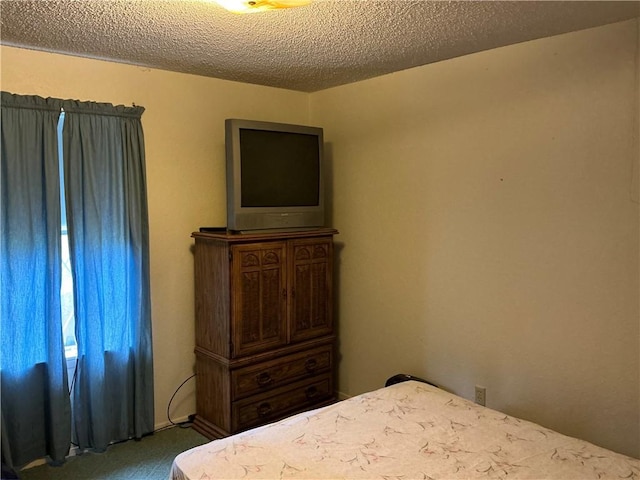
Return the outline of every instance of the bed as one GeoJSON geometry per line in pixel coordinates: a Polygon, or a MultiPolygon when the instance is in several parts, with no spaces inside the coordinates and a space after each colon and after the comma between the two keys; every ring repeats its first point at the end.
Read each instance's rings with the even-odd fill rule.
{"type": "Polygon", "coordinates": [[[278,422],[211,442],[182,453],[174,459],[170,476],[172,480],[257,479],[472,479],[476,478],[573,479],[607,478],[640,480],[640,460],[615,453],[587,442],[566,436],[543,427],[478,405],[426,383],[409,380],[354,397],[326,407],[296,415],[278,422]]]}

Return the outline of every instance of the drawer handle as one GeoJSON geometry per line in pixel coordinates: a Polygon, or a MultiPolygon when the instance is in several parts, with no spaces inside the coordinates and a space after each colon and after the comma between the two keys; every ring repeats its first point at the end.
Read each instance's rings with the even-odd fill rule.
{"type": "Polygon", "coordinates": [[[312,399],[318,396],[320,392],[318,390],[315,386],[310,386],[312,387],[308,387],[305,392],[308,399],[312,399]]]}
{"type": "Polygon", "coordinates": [[[268,372],[263,372],[256,376],[256,378],[257,384],[261,387],[269,385],[273,381],[268,372]]]}
{"type": "Polygon", "coordinates": [[[307,371],[307,372],[312,373],[316,370],[317,366],[317,360],[314,358],[309,358],[305,363],[305,367],[307,371]]]}
{"type": "Polygon", "coordinates": [[[257,407],[257,413],[259,417],[264,417],[268,416],[271,412],[272,410],[271,406],[268,402],[264,402],[257,407]]]}

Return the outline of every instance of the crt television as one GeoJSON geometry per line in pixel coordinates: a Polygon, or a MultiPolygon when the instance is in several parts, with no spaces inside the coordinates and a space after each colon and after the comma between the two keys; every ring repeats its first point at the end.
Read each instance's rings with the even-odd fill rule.
{"type": "Polygon", "coordinates": [[[234,231],[248,231],[278,229],[300,229],[324,226],[323,132],[322,128],[317,127],[238,119],[226,119],[225,124],[225,134],[227,181],[227,229],[234,231]]]}

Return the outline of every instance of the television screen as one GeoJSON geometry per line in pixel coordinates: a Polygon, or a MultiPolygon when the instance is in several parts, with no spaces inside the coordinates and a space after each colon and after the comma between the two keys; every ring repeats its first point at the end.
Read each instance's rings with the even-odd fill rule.
{"type": "Polygon", "coordinates": [[[241,207],[280,207],[313,206],[319,204],[320,182],[320,156],[317,136],[299,133],[266,130],[240,129],[241,171],[241,207]]]}

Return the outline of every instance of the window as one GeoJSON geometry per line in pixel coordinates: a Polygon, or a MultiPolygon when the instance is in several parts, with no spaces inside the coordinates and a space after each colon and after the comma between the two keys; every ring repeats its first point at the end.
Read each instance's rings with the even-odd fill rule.
{"type": "Polygon", "coordinates": [[[69,382],[71,382],[77,356],[77,345],[75,333],[75,322],[74,305],[73,282],[71,268],[67,230],[66,208],[64,182],[63,167],[62,132],[64,124],[65,114],[63,110],[59,116],[57,131],[60,184],[61,220],[61,301],[63,338],[65,351],[65,355],[69,372],[69,382]]]}
{"type": "Polygon", "coordinates": [[[65,354],[67,360],[75,361],[77,354],[77,347],[75,333],[74,298],[73,297],[73,282],[72,278],[66,225],[62,225],[62,259],[61,282],[61,293],[62,323],[65,354]]]}

